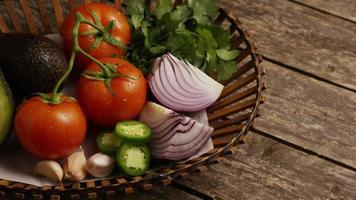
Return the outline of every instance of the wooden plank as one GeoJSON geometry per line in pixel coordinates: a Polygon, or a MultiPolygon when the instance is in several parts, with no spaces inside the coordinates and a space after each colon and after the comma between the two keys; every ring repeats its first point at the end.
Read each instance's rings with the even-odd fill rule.
{"type": "Polygon", "coordinates": [[[14,27],[17,32],[23,32],[23,29],[20,22],[18,15],[15,10],[16,8],[14,6],[13,2],[10,0],[4,0],[4,4],[7,12],[12,22],[14,27]]]}
{"type": "Polygon", "coordinates": [[[211,166],[204,176],[192,175],[184,179],[177,180],[179,183],[204,192],[219,199],[229,200],[242,199],[354,199],[356,196],[356,173],[354,172],[319,158],[297,150],[268,138],[250,132],[246,137],[246,144],[241,145],[236,154],[221,161],[221,163],[211,166]]]}
{"type": "Polygon", "coordinates": [[[356,26],[355,24],[327,14],[322,13],[298,4],[289,1],[281,0],[266,0],[256,1],[236,0],[232,1],[228,0],[219,0],[219,5],[239,17],[242,22],[244,27],[250,31],[259,48],[259,52],[268,57],[283,63],[331,81],[346,87],[356,90],[356,69],[355,65],[356,61],[356,26]]]}
{"type": "Polygon", "coordinates": [[[5,33],[9,32],[9,30],[3,17],[3,16],[0,15],[0,31],[1,33],[5,33]]]}
{"type": "MultiPolygon", "coordinates": [[[[115,200],[119,199],[130,200],[138,200],[136,199],[145,200],[160,200],[158,199],[173,200],[181,199],[188,200],[197,200],[201,199],[191,195],[186,193],[180,190],[170,187],[162,187],[147,191],[142,191],[142,190],[133,194],[125,195],[127,194],[121,194],[123,193],[118,194],[114,191],[110,191],[106,193],[105,194],[105,199],[104,196],[97,196],[93,199],[98,199],[115,200]]],[[[6,197],[0,199],[4,200],[8,200],[6,197]]],[[[73,198],[75,199],[79,199],[79,194],[78,196],[74,195],[78,198],[73,198]]],[[[92,194],[94,197],[96,196],[92,194]]]]}
{"type": "MultiPolygon", "coordinates": [[[[133,194],[130,194],[122,196],[122,193],[119,197],[121,200],[121,197],[126,197],[122,199],[129,200],[135,200],[139,199],[146,200],[150,200],[165,199],[170,200],[183,199],[192,200],[196,200],[200,199],[192,195],[186,193],[180,190],[170,187],[163,187],[163,186],[158,188],[156,187],[152,190],[146,191],[142,191],[144,190],[137,191],[133,194]]],[[[116,198],[111,198],[114,199],[118,199],[116,198]]]]}
{"type": "Polygon", "coordinates": [[[78,1],[76,0],[68,0],[68,5],[70,12],[72,10],[78,6],[78,1]]]}
{"type": "Polygon", "coordinates": [[[280,67],[264,61],[264,66],[267,70],[266,80],[267,88],[265,95],[267,100],[265,104],[261,106],[261,117],[255,121],[255,128],[269,134],[315,152],[319,154],[356,168],[356,139],[355,135],[356,125],[356,93],[351,92],[325,83],[289,70],[280,67]]]}
{"type": "Polygon", "coordinates": [[[24,14],[27,24],[27,25],[31,33],[36,34],[38,34],[39,33],[31,11],[28,0],[20,0],[20,2],[23,12],[23,16],[24,14]]]}
{"type": "Polygon", "coordinates": [[[120,10],[121,8],[121,0],[115,0],[115,7],[120,10]]]}
{"type": "Polygon", "coordinates": [[[50,18],[48,14],[48,12],[46,8],[46,5],[44,0],[37,0],[37,4],[38,8],[42,21],[42,23],[43,23],[46,34],[48,34],[52,33],[51,22],[50,23],[50,18]]]}
{"type": "Polygon", "coordinates": [[[56,19],[57,26],[58,30],[59,30],[64,19],[63,18],[63,13],[62,9],[61,2],[60,0],[52,0],[52,3],[56,19]]]}
{"type": "Polygon", "coordinates": [[[356,1],[354,0],[344,0],[340,1],[332,0],[292,0],[298,2],[324,11],[350,20],[356,22],[356,1]]]}

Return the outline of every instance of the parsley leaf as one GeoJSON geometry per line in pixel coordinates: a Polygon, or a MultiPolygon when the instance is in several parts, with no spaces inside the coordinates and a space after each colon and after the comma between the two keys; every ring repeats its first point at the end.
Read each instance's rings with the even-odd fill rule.
{"type": "Polygon", "coordinates": [[[202,39],[204,39],[207,44],[208,45],[216,48],[218,45],[212,33],[207,29],[199,27],[196,31],[202,39]]]}
{"type": "Polygon", "coordinates": [[[215,18],[219,13],[218,7],[216,5],[214,1],[215,0],[188,0],[188,6],[192,8],[194,13],[194,17],[196,17],[207,16],[211,18],[215,18]]]}
{"type": "Polygon", "coordinates": [[[184,59],[208,74],[218,74],[218,79],[223,80],[229,78],[237,69],[234,59],[239,55],[239,50],[232,50],[230,43],[231,36],[228,32],[213,23],[214,19],[219,13],[218,9],[213,0],[184,0],[182,4],[173,9],[172,0],[160,0],[154,11],[150,11],[145,5],[143,0],[129,0],[126,9],[126,13],[133,28],[132,39],[133,42],[127,52],[126,58],[132,62],[141,69],[144,74],[150,73],[150,68],[151,62],[156,58],[168,52],[172,53],[176,56],[184,59]]]}
{"type": "Polygon", "coordinates": [[[222,49],[229,49],[231,45],[230,44],[230,36],[228,32],[224,30],[220,27],[216,25],[211,25],[213,26],[205,26],[205,28],[207,28],[212,33],[218,44],[218,47],[222,49]]]}
{"type": "Polygon", "coordinates": [[[218,49],[217,52],[218,57],[222,59],[222,60],[229,61],[230,61],[234,59],[239,55],[239,51],[237,50],[229,50],[231,51],[223,49],[218,49]]]}
{"type": "Polygon", "coordinates": [[[159,0],[154,13],[157,18],[157,19],[161,19],[164,15],[164,14],[169,13],[172,11],[173,5],[171,0],[159,0]]]}
{"type": "Polygon", "coordinates": [[[231,76],[235,71],[236,73],[237,68],[236,63],[235,61],[229,61],[219,60],[220,69],[218,75],[218,79],[221,80],[225,80],[231,77],[231,76]]]}
{"type": "Polygon", "coordinates": [[[179,5],[171,14],[171,19],[179,23],[180,24],[184,23],[191,14],[192,12],[188,6],[184,5],[179,5]]]}
{"type": "Polygon", "coordinates": [[[130,21],[134,28],[136,29],[140,27],[141,26],[144,19],[145,8],[146,6],[143,0],[130,0],[130,4],[128,4],[128,5],[125,11],[126,11],[126,14],[130,16],[130,21]]]}

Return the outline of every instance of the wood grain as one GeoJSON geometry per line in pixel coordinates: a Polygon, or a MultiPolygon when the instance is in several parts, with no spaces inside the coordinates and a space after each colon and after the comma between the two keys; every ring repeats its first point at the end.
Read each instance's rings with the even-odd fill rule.
{"type": "Polygon", "coordinates": [[[50,18],[48,14],[48,10],[46,8],[45,1],[43,0],[37,0],[38,12],[39,10],[40,15],[42,20],[41,20],[44,26],[45,31],[47,34],[52,33],[51,23],[50,22],[50,18]]]}
{"type": "Polygon", "coordinates": [[[334,0],[292,0],[294,1],[302,3],[316,8],[333,14],[353,21],[356,22],[356,1],[354,0],[344,0],[340,1],[334,0]]]}
{"type": "Polygon", "coordinates": [[[38,34],[39,33],[34,19],[30,8],[28,0],[20,0],[21,7],[23,11],[23,16],[24,14],[27,24],[27,25],[31,33],[36,34],[38,34]]]}
{"type": "Polygon", "coordinates": [[[68,7],[70,11],[77,7],[79,5],[77,0],[68,0],[68,7]]]}
{"type": "Polygon", "coordinates": [[[204,176],[191,175],[185,180],[178,180],[178,182],[197,190],[204,191],[217,199],[231,200],[242,199],[337,199],[354,199],[356,196],[356,173],[326,161],[294,149],[270,139],[250,132],[246,137],[246,143],[239,148],[236,154],[223,160],[219,164],[211,166],[208,171],[204,176]]]}
{"type": "MultiPolygon", "coordinates": [[[[180,182],[193,188],[210,193],[224,199],[353,199],[356,195],[356,176],[354,172],[329,162],[294,149],[267,138],[253,134],[246,137],[248,144],[243,146],[236,155],[215,166],[204,176],[189,176],[189,180],[180,182]]],[[[352,88],[356,88],[356,52],[355,25],[337,18],[291,2],[279,0],[267,0],[253,1],[237,0],[233,2],[226,0],[220,0],[220,5],[234,12],[236,16],[241,16],[246,28],[252,29],[261,53],[276,60],[309,72],[352,88]]],[[[356,139],[354,135],[356,128],[356,94],[324,83],[273,64],[266,62],[265,66],[270,71],[267,75],[267,102],[262,109],[262,117],[255,124],[257,129],[292,143],[349,165],[356,167],[356,139]]],[[[169,187],[147,192],[141,191],[135,195],[127,195],[126,199],[196,199],[195,197],[169,187]]],[[[242,128],[235,125],[232,129],[220,127],[215,136],[242,128]]],[[[248,108],[252,105],[249,102],[235,106],[236,110],[248,108]]],[[[61,9],[56,9],[57,16],[62,14],[61,9]]],[[[52,2],[64,2],[62,1],[52,0],[52,2]]],[[[59,19],[58,25],[64,19],[59,19]]],[[[216,118],[222,114],[217,113],[216,118]]]]}
{"type": "Polygon", "coordinates": [[[261,117],[255,121],[255,128],[297,145],[315,152],[319,154],[341,162],[351,166],[356,167],[356,139],[355,135],[356,125],[356,93],[351,92],[325,83],[289,70],[277,66],[265,61],[264,66],[267,70],[267,74],[266,78],[267,88],[265,95],[267,100],[260,110],[261,117]]]}
{"type": "MultiPolygon", "coordinates": [[[[106,193],[106,198],[102,195],[98,195],[95,193],[91,193],[93,194],[88,196],[99,200],[103,199],[110,200],[115,200],[119,198],[121,200],[138,200],[136,199],[145,200],[161,200],[159,199],[172,200],[180,199],[189,200],[196,200],[200,199],[192,195],[186,193],[180,190],[170,187],[160,187],[158,188],[154,188],[153,190],[149,191],[141,191],[138,193],[126,195],[127,194],[122,194],[116,195],[115,191],[106,193]]],[[[1,197],[2,200],[11,200],[14,198],[12,197],[1,197]]],[[[80,196],[78,196],[79,200],[80,196]]]]}
{"type": "Polygon", "coordinates": [[[19,19],[17,14],[15,10],[16,8],[14,6],[13,2],[10,0],[4,0],[4,4],[7,12],[11,20],[14,27],[17,32],[23,32],[23,28],[22,27],[19,19]]]}
{"type": "Polygon", "coordinates": [[[52,0],[53,7],[56,19],[57,26],[58,30],[59,30],[62,23],[64,19],[63,16],[63,14],[61,2],[60,0],[52,0]]]}
{"type": "Polygon", "coordinates": [[[0,29],[1,33],[5,33],[9,32],[9,30],[3,17],[3,16],[0,15],[0,29]]]}
{"type": "Polygon", "coordinates": [[[115,0],[115,4],[114,4],[116,8],[120,10],[121,8],[121,0],[115,0]]]}
{"type": "Polygon", "coordinates": [[[316,75],[342,85],[356,90],[356,26],[355,24],[327,14],[322,13],[298,4],[289,1],[281,0],[256,0],[252,1],[240,0],[219,0],[219,5],[233,13],[235,16],[239,16],[245,28],[249,30],[253,35],[259,49],[259,52],[266,56],[283,63],[316,75]]]}
{"type": "Polygon", "coordinates": [[[173,187],[159,187],[161,188],[156,188],[151,191],[141,191],[131,195],[127,195],[123,196],[123,199],[120,195],[120,199],[127,200],[135,200],[139,199],[146,200],[158,200],[163,199],[172,200],[183,199],[192,200],[196,200],[200,199],[192,195],[186,193],[180,190],[172,188],[173,187]]]}

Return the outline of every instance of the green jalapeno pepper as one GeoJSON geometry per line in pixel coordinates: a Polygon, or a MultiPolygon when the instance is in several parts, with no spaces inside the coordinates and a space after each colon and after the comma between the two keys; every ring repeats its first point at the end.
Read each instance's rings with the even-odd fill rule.
{"type": "Polygon", "coordinates": [[[151,137],[151,132],[150,128],[146,125],[140,122],[136,121],[122,121],[117,124],[115,130],[116,135],[120,138],[125,142],[129,143],[140,144],[148,143],[151,137]]]}
{"type": "Polygon", "coordinates": [[[129,175],[134,176],[138,176],[144,174],[145,172],[149,167],[151,158],[149,149],[147,145],[139,144],[123,144],[118,150],[116,156],[116,161],[122,171],[129,175]]]}
{"type": "Polygon", "coordinates": [[[121,142],[120,138],[116,137],[115,132],[113,131],[103,131],[105,132],[101,132],[97,137],[96,140],[98,147],[102,153],[109,155],[114,155],[116,151],[121,144],[121,142]]]}

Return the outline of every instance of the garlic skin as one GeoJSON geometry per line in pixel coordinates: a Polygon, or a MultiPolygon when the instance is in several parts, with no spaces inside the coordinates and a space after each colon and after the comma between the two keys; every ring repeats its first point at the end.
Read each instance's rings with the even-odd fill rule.
{"type": "Polygon", "coordinates": [[[50,160],[44,160],[39,162],[34,166],[33,172],[35,175],[42,176],[46,177],[53,181],[57,182],[61,182],[61,181],[63,178],[63,172],[62,168],[56,161],[50,160]]]}
{"type": "Polygon", "coordinates": [[[85,167],[87,161],[83,150],[81,149],[78,151],[73,153],[66,158],[63,164],[64,178],[66,180],[68,180],[76,182],[83,180],[86,177],[87,173],[85,167]]]}
{"type": "Polygon", "coordinates": [[[94,155],[87,160],[86,167],[87,171],[92,175],[97,178],[102,178],[108,176],[113,171],[115,163],[115,160],[111,157],[105,154],[101,153],[98,153],[94,155]]]}

